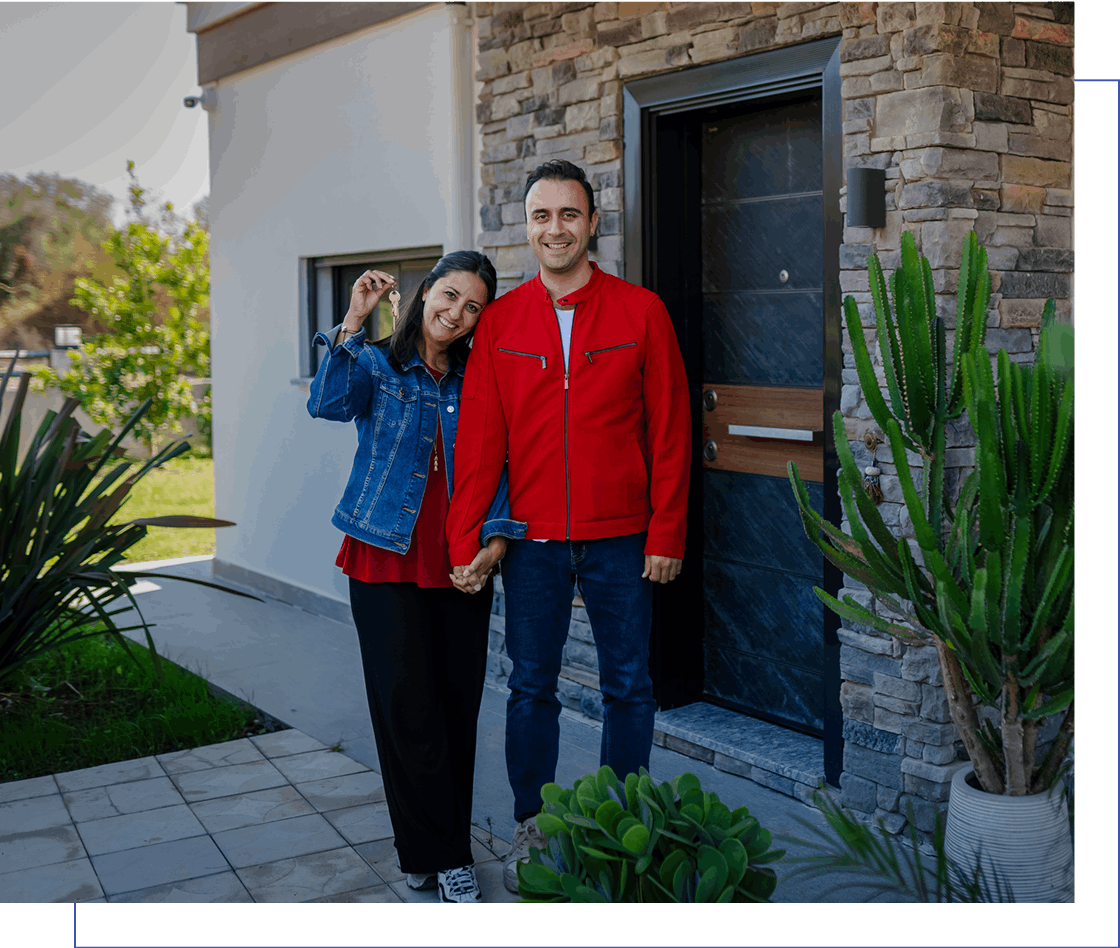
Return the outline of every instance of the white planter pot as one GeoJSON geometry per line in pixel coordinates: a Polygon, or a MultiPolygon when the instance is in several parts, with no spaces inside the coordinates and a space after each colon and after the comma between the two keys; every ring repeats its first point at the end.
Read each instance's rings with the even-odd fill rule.
{"type": "Polygon", "coordinates": [[[979,862],[990,885],[997,881],[1005,893],[1009,890],[1015,902],[1072,902],[1074,890],[1073,850],[1067,807],[1061,783],[1051,792],[1025,796],[1008,796],[989,794],[969,784],[966,779],[974,772],[968,766],[954,774],[949,801],[944,850],[960,867],[970,873],[979,862]]]}

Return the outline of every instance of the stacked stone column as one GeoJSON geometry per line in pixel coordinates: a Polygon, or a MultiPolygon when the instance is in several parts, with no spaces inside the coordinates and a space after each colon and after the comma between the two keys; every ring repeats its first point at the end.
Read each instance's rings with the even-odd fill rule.
{"type": "MultiPolygon", "coordinates": [[[[962,237],[973,228],[987,250],[994,281],[987,342],[1018,360],[1032,359],[1044,301],[1053,296],[1063,317],[1071,314],[1073,31],[1071,3],[472,3],[478,34],[479,123],[482,141],[479,245],[495,260],[502,292],[533,276],[538,266],[526,243],[522,191],[527,172],[549,158],[567,158],[587,169],[601,210],[598,245],[592,256],[606,271],[621,274],[623,256],[622,87],[625,81],[832,36],[841,36],[844,167],[874,167],[886,170],[887,227],[880,229],[846,227],[841,250],[841,290],[855,298],[870,336],[875,324],[867,277],[867,254],[877,252],[886,271],[897,267],[900,234],[910,230],[933,269],[938,312],[953,326],[957,272],[962,237]]],[[[855,809],[901,830],[910,803],[919,829],[930,830],[960,759],[932,647],[910,647],[849,623],[840,632],[845,745],[843,799],[855,809]]],[[[841,408],[858,463],[871,463],[861,439],[870,422],[846,339],[841,408]]],[[[882,457],[885,520],[901,536],[913,536],[894,470],[882,457]]],[[[973,465],[973,439],[966,423],[949,431],[948,464],[953,485],[973,465]]],[[[569,661],[592,677],[595,656],[583,616],[576,613],[569,661]]],[[[561,691],[566,704],[593,708],[594,677],[584,678],[561,691]]],[[[870,605],[870,593],[851,583],[843,591],[870,605]]],[[[500,675],[507,662],[497,638],[493,669],[500,675]]]]}

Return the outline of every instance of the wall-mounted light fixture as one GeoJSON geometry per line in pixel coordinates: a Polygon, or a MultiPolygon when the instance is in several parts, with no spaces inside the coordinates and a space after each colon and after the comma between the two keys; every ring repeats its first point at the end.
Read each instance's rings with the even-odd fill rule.
{"type": "Polygon", "coordinates": [[[848,167],[846,171],[847,201],[846,222],[848,226],[879,228],[886,227],[885,174],[884,169],[848,167]]]}

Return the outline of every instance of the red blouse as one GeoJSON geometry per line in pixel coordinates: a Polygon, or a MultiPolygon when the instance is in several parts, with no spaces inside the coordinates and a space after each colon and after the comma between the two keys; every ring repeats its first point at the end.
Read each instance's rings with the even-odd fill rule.
{"type": "MultiPolygon", "coordinates": [[[[431,454],[425,491],[418,513],[409,548],[404,554],[382,549],[345,535],[336,562],[346,576],[368,583],[411,582],[422,588],[454,587],[449,577],[452,572],[445,526],[450,503],[448,495],[447,470],[444,458],[441,430],[438,418],[434,449],[431,454]]],[[[428,371],[438,384],[444,375],[427,366],[428,371]]]]}

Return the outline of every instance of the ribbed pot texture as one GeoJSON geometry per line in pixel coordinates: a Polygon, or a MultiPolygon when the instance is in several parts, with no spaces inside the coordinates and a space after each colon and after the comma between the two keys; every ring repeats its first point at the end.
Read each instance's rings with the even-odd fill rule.
{"type": "Polygon", "coordinates": [[[972,774],[972,768],[963,768],[954,775],[949,800],[945,844],[946,853],[963,869],[970,872],[976,867],[978,857],[989,887],[1011,894],[1015,902],[1072,902],[1074,894],[1073,848],[1067,807],[1061,783],[1051,792],[1025,796],[1006,796],[987,793],[972,786],[965,779],[972,774]]]}

